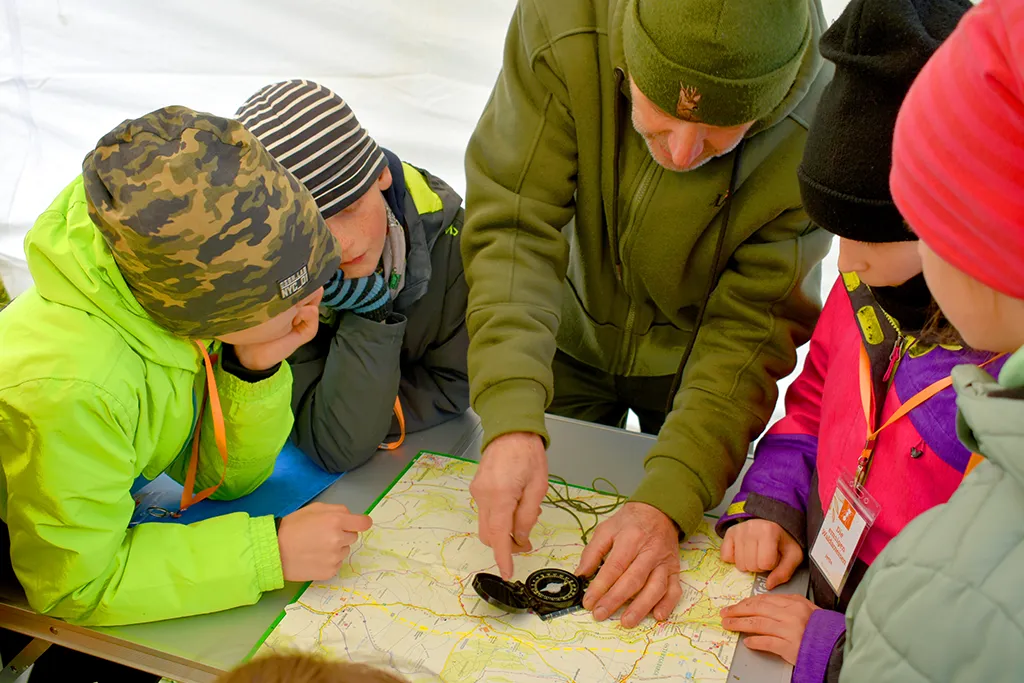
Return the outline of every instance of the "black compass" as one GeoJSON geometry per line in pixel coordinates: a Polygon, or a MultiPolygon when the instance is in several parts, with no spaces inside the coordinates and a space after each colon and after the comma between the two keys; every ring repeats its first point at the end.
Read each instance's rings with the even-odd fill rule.
{"type": "Polygon", "coordinates": [[[473,580],[473,587],[482,598],[491,604],[505,611],[514,613],[528,610],[538,615],[541,619],[546,620],[582,609],[583,595],[590,580],[556,568],[546,568],[535,571],[528,576],[525,582],[508,582],[493,574],[483,573],[477,574],[473,580]]]}

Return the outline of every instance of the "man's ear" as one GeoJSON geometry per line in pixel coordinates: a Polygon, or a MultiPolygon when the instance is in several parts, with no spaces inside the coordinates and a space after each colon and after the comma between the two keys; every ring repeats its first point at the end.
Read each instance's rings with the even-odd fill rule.
{"type": "Polygon", "coordinates": [[[384,191],[391,187],[393,182],[393,178],[389,167],[386,166],[378,178],[377,182],[379,190],[384,191]]]}

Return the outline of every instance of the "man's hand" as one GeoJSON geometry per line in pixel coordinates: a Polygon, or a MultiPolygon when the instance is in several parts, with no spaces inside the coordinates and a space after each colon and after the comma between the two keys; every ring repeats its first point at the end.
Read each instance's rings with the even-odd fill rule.
{"type": "Polygon", "coordinates": [[[801,642],[811,614],[819,608],[802,596],[792,595],[759,595],[744,600],[721,611],[723,627],[729,630],[749,634],[744,641],[749,649],[774,653],[792,665],[796,665],[801,642]]]}
{"type": "Polygon", "coordinates": [[[678,529],[673,521],[653,506],[637,502],[627,502],[614,516],[600,524],[583,552],[576,574],[589,577],[601,564],[602,557],[608,556],[599,572],[587,589],[583,604],[585,608],[593,611],[596,620],[604,620],[632,598],[633,602],[620,619],[623,627],[632,628],[651,612],[660,621],[667,619],[681,597],[681,588],[678,577],[680,570],[678,529]]]}
{"type": "Polygon", "coordinates": [[[727,530],[721,549],[721,557],[726,562],[735,564],[738,570],[749,572],[771,572],[766,581],[769,590],[788,582],[803,560],[803,551],[798,542],[778,524],[770,521],[758,519],[750,519],[732,526],[727,530]]]}
{"type": "Polygon", "coordinates": [[[301,346],[313,340],[318,330],[319,320],[319,297],[316,298],[317,304],[296,307],[290,330],[282,336],[273,340],[255,344],[235,345],[234,349],[240,363],[249,370],[258,371],[266,370],[285,360],[301,346]]]}
{"type": "Polygon", "coordinates": [[[350,548],[358,539],[358,533],[368,531],[373,523],[368,515],[351,514],[346,506],[318,503],[311,504],[283,518],[278,529],[278,540],[284,580],[298,582],[330,579],[337,575],[343,562],[350,555],[350,548]]]}
{"type": "Polygon", "coordinates": [[[470,485],[470,491],[477,505],[479,516],[479,534],[481,542],[492,549],[502,578],[509,580],[513,573],[512,553],[530,550],[529,534],[539,517],[541,504],[548,489],[547,457],[541,437],[532,433],[510,433],[496,438],[485,449],[476,475],[470,485]]]}

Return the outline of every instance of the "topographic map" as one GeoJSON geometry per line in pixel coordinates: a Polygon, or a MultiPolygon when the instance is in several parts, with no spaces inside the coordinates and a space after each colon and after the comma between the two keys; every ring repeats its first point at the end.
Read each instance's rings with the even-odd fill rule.
{"type": "MultiPolygon", "coordinates": [[[[755,578],[719,560],[719,540],[707,518],[681,548],[683,597],[671,618],[662,624],[649,618],[633,629],[622,629],[614,618],[600,624],[584,611],[544,621],[532,613],[508,614],[484,602],[471,587],[473,574],[496,571],[491,552],[476,537],[477,522],[468,487],[477,467],[475,463],[423,452],[372,509],[374,527],[362,537],[339,576],[329,582],[314,582],[292,603],[259,652],[301,650],[388,667],[415,682],[443,680],[447,683],[545,681],[592,683],[632,681],[726,681],[738,636],[721,629],[718,610],[751,594],[755,578]]],[[[546,504],[531,537],[534,551],[515,557],[515,579],[522,580],[532,571],[552,566],[574,571],[583,546],[579,525],[570,513],[546,504]]],[[[613,500],[612,496],[572,487],[573,497],[601,505],[613,500]]]]}

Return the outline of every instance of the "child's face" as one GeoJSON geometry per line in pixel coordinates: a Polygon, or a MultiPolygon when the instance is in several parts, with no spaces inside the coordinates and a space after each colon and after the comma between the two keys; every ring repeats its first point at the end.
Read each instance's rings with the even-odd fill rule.
{"type": "Polygon", "coordinates": [[[946,318],[954,325],[968,345],[976,349],[997,352],[1013,352],[1024,346],[1024,301],[1007,296],[985,285],[943,260],[922,241],[919,245],[924,274],[929,288],[946,318]]]}
{"type": "Polygon", "coordinates": [[[322,287],[286,311],[254,327],[218,337],[223,343],[239,346],[262,344],[279,340],[290,334],[297,323],[298,312],[302,307],[309,306],[318,307],[323,295],[322,287]]]}
{"type": "Polygon", "coordinates": [[[855,272],[865,284],[875,287],[888,287],[901,285],[922,272],[921,259],[916,242],[866,243],[840,238],[839,268],[841,272],[855,272]]]}
{"type": "Polygon", "coordinates": [[[339,267],[344,272],[346,280],[371,275],[378,266],[387,236],[387,216],[383,191],[391,187],[392,177],[389,169],[385,168],[375,183],[356,201],[325,221],[341,248],[343,261],[339,267]]]}

